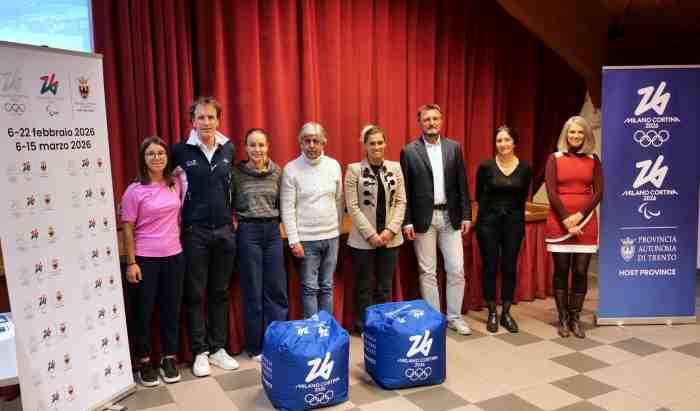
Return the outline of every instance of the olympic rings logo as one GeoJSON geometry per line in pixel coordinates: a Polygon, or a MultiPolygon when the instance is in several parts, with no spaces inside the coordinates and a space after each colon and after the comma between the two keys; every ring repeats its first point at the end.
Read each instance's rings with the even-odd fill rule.
{"type": "Polygon", "coordinates": [[[666,130],[662,130],[657,132],[656,130],[647,130],[646,132],[642,130],[637,130],[633,135],[634,141],[638,143],[645,148],[651,146],[656,147],[660,147],[664,143],[670,138],[670,133],[666,130]]]}
{"type": "Polygon", "coordinates": [[[315,394],[306,394],[304,398],[305,402],[311,406],[315,406],[328,404],[334,397],[334,392],[331,390],[315,394]]]}
{"type": "Polygon", "coordinates": [[[11,103],[7,102],[4,106],[4,110],[7,112],[10,112],[22,115],[26,110],[26,108],[25,104],[17,103],[11,103]]]}
{"type": "Polygon", "coordinates": [[[428,378],[432,373],[432,368],[428,366],[429,367],[413,368],[409,368],[405,370],[405,375],[409,380],[414,381],[424,380],[428,378]]]}

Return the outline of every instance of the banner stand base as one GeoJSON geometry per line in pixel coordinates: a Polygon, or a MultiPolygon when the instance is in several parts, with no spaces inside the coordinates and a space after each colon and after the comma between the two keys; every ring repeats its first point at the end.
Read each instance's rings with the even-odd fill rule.
{"type": "Polygon", "coordinates": [[[602,318],[595,314],[594,319],[594,324],[598,326],[601,325],[615,325],[619,326],[630,325],[672,325],[697,323],[697,316],[685,316],[663,317],[606,317],[602,318]]]}
{"type": "MultiPolygon", "coordinates": [[[[117,402],[125,398],[134,393],[137,389],[136,383],[133,383],[127,387],[123,390],[117,393],[111,398],[101,402],[90,409],[90,411],[97,411],[117,409],[118,408],[113,408],[117,402]]],[[[121,409],[125,409],[122,406],[121,409]]]]}

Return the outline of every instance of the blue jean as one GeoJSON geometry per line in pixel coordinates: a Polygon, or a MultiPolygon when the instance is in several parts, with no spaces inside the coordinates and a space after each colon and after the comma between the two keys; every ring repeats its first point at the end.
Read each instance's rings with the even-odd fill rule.
{"type": "Polygon", "coordinates": [[[308,318],[315,314],[321,309],[333,314],[333,278],[337,262],[339,246],[339,236],[331,239],[312,241],[301,241],[304,251],[304,256],[301,260],[299,268],[299,273],[301,280],[303,297],[302,298],[304,318],[308,318]]]}
{"type": "Polygon", "coordinates": [[[287,275],[284,263],[283,246],[280,234],[278,221],[254,222],[241,221],[237,233],[237,239],[241,286],[243,291],[245,338],[245,348],[249,355],[254,356],[260,354],[265,330],[272,321],[287,321],[288,306],[287,289],[287,275]]]}

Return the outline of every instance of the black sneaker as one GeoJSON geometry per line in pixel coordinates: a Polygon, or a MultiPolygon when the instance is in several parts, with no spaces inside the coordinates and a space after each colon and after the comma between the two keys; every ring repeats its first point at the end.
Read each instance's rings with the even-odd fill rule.
{"type": "Polygon", "coordinates": [[[164,382],[169,383],[174,383],[180,381],[181,376],[177,367],[174,359],[170,357],[162,359],[160,369],[160,374],[164,382]]]}
{"type": "Polygon", "coordinates": [[[139,378],[143,386],[147,387],[151,387],[158,386],[160,383],[157,373],[153,366],[150,362],[145,362],[140,365],[139,372],[139,378]]]}

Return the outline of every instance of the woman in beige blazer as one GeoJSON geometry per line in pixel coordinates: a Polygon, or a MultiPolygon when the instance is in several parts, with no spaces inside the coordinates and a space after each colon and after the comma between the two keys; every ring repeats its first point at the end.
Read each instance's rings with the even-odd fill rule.
{"type": "Polygon", "coordinates": [[[385,160],[386,136],[382,129],[374,125],[368,125],[362,130],[361,134],[365,155],[361,162],[349,164],[345,178],[345,194],[347,210],[352,220],[352,228],[348,238],[348,244],[351,249],[352,266],[356,276],[356,290],[357,294],[355,307],[356,331],[361,333],[363,328],[365,309],[371,305],[390,301],[393,282],[393,274],[398,258],[399,247],[403,242],[401,226],[403,221],[406,207],[406,198],[403,175],[399,162],[385,160]]]}

